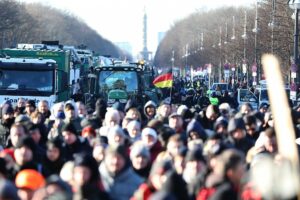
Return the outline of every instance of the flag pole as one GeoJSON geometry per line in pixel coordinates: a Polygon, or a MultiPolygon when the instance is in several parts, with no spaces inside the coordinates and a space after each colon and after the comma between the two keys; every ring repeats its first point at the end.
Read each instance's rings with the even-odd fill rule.
{"type": "Polygon", "coordinates": [[[172,85],[170,89],[170,104],[172,101],[172,94],[173,82],[172,85]]]}
{"type": "Polygon", "coordinates": [[[175,51],[173,49],[172,54],[171,63],[172,61],[171,70],[172,84],[170,90],[170,104],[172,101],[172,94],[173,84],[174,80],[173,79],[173,71],[175,58],[174,55],[175,55],[175,51]]]}
{"type": "Polygon", "coordinates": [[[172,93],[174,80],[173,79],[173,72],[175,57],[175,52],[173,49],[172,54],[172,59],[171,57],[172,64],[171,69],[172,81],[172,85],[170,91],[170,102],[172,102],[172,93]]]}

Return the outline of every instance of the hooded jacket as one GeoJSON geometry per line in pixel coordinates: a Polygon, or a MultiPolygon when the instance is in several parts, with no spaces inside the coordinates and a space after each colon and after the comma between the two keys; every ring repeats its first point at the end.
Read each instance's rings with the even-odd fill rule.
{"type": "Polygon", "coordinates": [[[157,108],[157,106],[154,101],[151,100],[147,102],[144,107],[144,113],[148,120],[152,119],[153,118],[154,118],[155,114],[153,117],[151,117],[147,115],[146,108],[151,106],[155,108],[157,108]]]}
{"type": "Polygon", "coordinates": [[[112,200],[126,200],[130,199],[143,181],[133,170],[130,166],[126,166],[128,167],[121,172],[121,173],[114,177],[109,173],[105,164],[105,162],[102,162],[99,168],[99,170],[101,175],[101,179],[106,192],[108,192],[112,200]]]}
{"type": "Polygon", "coordinates": [[[207,135],[204,129],[200,123],[195,119],[194,119],[192,120],[191,120],[187,126],[187,136],[189,139],[190,135],[188,135],[192,132],[194,132],[198,133],[199,137],[204,141],[207,139],[207,135]]]}

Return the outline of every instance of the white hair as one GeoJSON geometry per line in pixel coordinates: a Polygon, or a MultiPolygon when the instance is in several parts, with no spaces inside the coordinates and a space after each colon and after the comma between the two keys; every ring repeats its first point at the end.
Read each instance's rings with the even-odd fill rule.
{"type": "Polygon", "coordinates": [[[57,114],[58,111],[60,110],[64,111],[64,104],[63,102],[59,102],[54,104],[53,105],[51,108],[51,115],[50,118],[49,116],[50,120],[55,120],[55,118],[57,114]]]}

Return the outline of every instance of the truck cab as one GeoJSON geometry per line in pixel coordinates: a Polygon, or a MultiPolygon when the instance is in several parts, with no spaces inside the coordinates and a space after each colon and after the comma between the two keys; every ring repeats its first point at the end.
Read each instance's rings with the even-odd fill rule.
{"type": "Polygon", "coordinates": [[[56,95],[58,91],[58,80],[55,79],[57,71],[57,65],[55,61],[51,59],[30,59],[12,58],[6,57],[8,58],[0,58],[0,102],[3,102],[9,100],[15,105],[20,97],[21,97],[27,100],[29,99],[33,100],[37,103],[41,100],[47,100],[51,106],[57,99],[56,95]]]}
{"type": "Polygon", "coordinates": [[[109,106],[113,105],[116,101],[124,104],[130,99],[134,100],[141,105],[145,103],[149,100],[153,100],[153,101],[158,103],[158,95],[157,91],[150,86],[151,78],[153,76],[152,72],[150,73],[151,70],[147,69],[143,62],[131,63],[117,61],[110,62],[112,63],[107,62],[95,68],[95,76],[92,74],[90,74],[89,84],[91,85],[92,90],[84,96],[89,96],[85,99],[89,98],[90,95],[106,99],[109,106]]]}
{"type": "Polygon", "coordinates": [[[95,69],[98,71],[98,78],[97,89],[100,96],[106,99],[109,106],[113,104],[118,101],[125,104],[128,99],[134,99],[140,102],[142,98],[142,92],[143,84],[141,78],[142,71],[143,69],[135,65],[129,64],[121,64],[117,63],[119,64],[115,64],[107,66],[101,66],[95,69]]]}
{"type": "MultiPolygon", "coordinates": [[[[10,71],[16,70],[15,74],[23,71],[25,72],[18,75],[21,77],[25,77],[29,80],[33,82],[40,79],[39,73],[44,71],[44,65],[46,65],[45,61],[50,60],[55,63],[55,67],[53,67],[53,76],[52,81],[55,85],[53,87],[54,91],[53,94],[55,97],[55,102],[59,102],[69,100],[71,91],[70,84],[70,51],[61,50],[55,49],[51,50],[47,49],[26,49],[10,48],[0,50],[0,54],[6,58],[2,58],[3,65],[8,62],[13,62],[9,66],[10,71]],[[35,76],[30,76],[31,73],[35,76]],[[32,72],[27,74],[26,72],[32,72]],[[36,64],[39,63],[39,66],[36,64]]],[[[18,96],[26,99],[31,97],[20,93],[18,96]]],[[[43,96],[48,96],[45,100],[52,101],[52,96],[45,95],[43,96]]],[[[7,67],[4,67],[3,70],[7,69],[7,67]]],[[[33,95],[35,99],[36,95],[33,95]]],[[[1,95],[4,90],[0,94],[1,95]]]]}

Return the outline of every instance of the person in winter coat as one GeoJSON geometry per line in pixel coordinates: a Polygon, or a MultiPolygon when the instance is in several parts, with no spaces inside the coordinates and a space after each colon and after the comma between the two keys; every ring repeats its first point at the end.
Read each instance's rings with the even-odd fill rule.
{"type": "Polygon", "coordinates": [[[234,118],[230,119],[227,130],[228,130],[229,136],[230,134],[229,140],[233,145],[236,148],[241,151],[246,155],[249,149],[254,146],[254,141],[246,136],[246,130],[244,122],[242,118],[234,118]]]}
{"type": "Polygon", "coordinates": [[[25,114],[25,107],[26,103],[25,99],[21,97],[21,98],[18,99],[17,104],[15,108],[15,116],[19,114],[25,114]]]}
{"type": "Polygon", "coordinates": [[[186,129],[188,141],[194,140],[196,139],[200,139],[198,138],[202,139],[203,142],[207,139],[207,135],[204,129],[200,123],[195,119],[192,119],[187,126],[187,129],[186,129]]]}
{"type": "Polygon", "coordinates": [[[136,120],[140,122],[141,123],[142,123],[142,119],[141,114],[139,110],[136,108],[135,107],[128,109],[128,111],[126,113],[125,117],[128,117],[134,120],[136,120]]]}
{"type": "Polygon", "coordinates": [[[156,102],[154,102],[150,100],[150,101],[147,102],[144,107],[144,114],[146,118],[145,120],[145,124],[147,124],[152,118],[153,120],[156,114],[156,110],[157,106],[155,103],[156,102]]]}
{"type": "Polygon", "coordinates": [[[76,153],[84,152],[88,153],[92,153],[92,149],[88,141],[89,140],[87,140],[83,138],[78,135],[75,126],[71,123],[67,123],[62,129],[62,133],[64,144],[66,160],[69,161],[69,160],[73,160],[73,155],[76,153]]]}
{"type": "Polygon", "coordinates": [[[243,118],[245,125],[247,136],[248,137],[254,141],[256,141],[258,138],[260,134],[259,129],[259,127],[257,125],[257,120],[255,116],[253,115],[247,114],[249,115],[245,115],[243,118]]]}
{"type": "Polygon", "coordinates": [[[202,150],[200,148],[196,148],[195,146],[195,148],[188,151],[185,160],[185,168],[183,172],[183,178],[187,184],[190,184],[194,182],[196,177],[197,177],[197,174],[201,173],[206,167],[205,168],[206,162],[206,161],[202,154],[202,150]]]}
{"type": "Polygon", "coordinates": [[[220,115],[219,109],[218,106],[214,105],[210,105],[205,109],[207,110],[204,110],[202,115],[201,116],[201,123],[204,129],[209,129],[213,130],[214,124],[216,120],[220,115]]]}
{"type": "Polygon", "coordinates": [[[183,126],[184,124],[182,116],[176,113],[172,113],[169,117],[169,127],[173,129],[174,129],[175,133],[179,134],[179,136],[180,134],[185,143],[187,142],[186,132],[185,131],[183,126]]]}
{"type": "Polygon", "coordinates": [[[46,145],[47,147],[46,153],[46,157],[44,158],[43,165],[47,168],[49,175],[55,174],[59,174],[65,162],[63,146],[62,140],[61,139],[57,137],[57,138],[48,141],[46,145]]]}
{"type": "Polygon", "coordinates": [[[133,120],[131,121],[127,124],[126,129],[130,138],[130,140],[132,143],[137,141],[141,139],[141,124],[140,122],[136,120],[133,120]]]}
{"type": "Polygon", "coordinates": [[[104,120],[107,109],[107,103],[104,99],[98,98],[100,99],[97,99],[95,106],[95,112],[96,116],[100,118],[102,120],[104,120]]]}
{"type": "Polygon", "coordinates": [[[41,136],[39,143],[40,144],[43,146],[45,146],[46,140],[47,142],[48,130],[45,124],[43,123],[45,123],[45,119],[43,115],[43,114],[36,110],[36,111],[31,114],[30,118],[32,123],[36,125],[38,128],[40,132],[41,136]]]}
{"type": "Polygon", "coordinates": [[[168,124],[168,118],[171,113],[171,107],[170,103],[166,101],[162,101],[159,107],[158,106],[157,115],[156,114],[155,118],[161,120],[164,124],[168,124]]]}
{"type": "Polygon", "coordinates": [[[48,132],[48,139],[52,139],[58,136],[61,137],[61,130],[65,123],[64,124],[65,115],[64,110],[64,106],[63,102],[61,102],[54,104],[51,108],[51,116],[48,118],[50,119],[46,119],[45,124],[47,128],[48,132]]]}
{"type": "Polygon", "coordinates": [[[184,142],[179,134],[174,134],[169,138],[166,146],[166,150],[161,152],[157,157],[157,160],[173,160],[185,147],[186,149],[184,142]]]}
{"type": "Polygon", "coordinates": [[[93,141],[92,145],[93,149],[93,156],[97,162],[99,166],[104,159],[105,155],[105,149],[106,149],[108,145],[107,138],[105,137],[96,137],[93,141]]]}
{"type": "Polygon", "coordinates": [[[77,107],[76,106],[74,102],[70,101],[69,101],[65,104],[64,111],[66,118],[64,120],[65,124],[70,123],[72,123],[75,127],[77,133],[80,134],[82,130],[81,124],[81,120],[82,120],[78,115],[77,107]]]}
{"type": "Polygon", "coordinates": [[[162,147],[159,141],[158,140],[157,132],[154,129],[146,127],[146,128],[143,129],[141,135],[141,140],[144,145],[149,149],[151,157],[151,163],[153,163],[156,158],[161,151],[162,151],[162,147]]]}
{"type": "Polygon", "coordinates": [[[144,180],[138,176],[133,170],[126,152],[126,148],[123,146],[117,146],[115,147],[108,147],[106,151],[105,159],[101,164],[99,168],[100,173],[103,184],[105,190],[109,195],[112,200],[128,200],[132,196],[134,192],[140,185],[144,180]]]}
{"type": "Polygon", "coordinates": [[[37,161],[41,162],[44,158],[46,155],[46,148],[44,144],[42,144],[41,140],[42,136],[41,132],[39,128],[36,124],[30,123],[29,122],[28,129],[27,127],[29,135],[34,141],[36,145],[36,157],[37,161]]]}
{"type": "Polygon", "coordinates": [[[148,178],[152,164],[151,161],[150,152],[148,148],[140,142],[137,142],[133,144],[130,151],[130,158],[132,165],[133,168],[136,173],[143,178],[146,179],[148,178]]]}
{"type": "Polygon", "coordinates": [[[36,109],[36,104],[34,100],[27,100],[25,104],[25,112],[28,117],[32,114],[30,113],[33,113],[36,109]]]}
{"type": "Polygon", "coordinates": [[[10,129],[15,120],[14,116],[14,112],[13,107],[9,104],[4,104],[1,111],[1,115],[0,130],[0,146],[1,144],[3,148],[4,147],[6,146],[6,143],[10,133],[10,129]]]}
{"type": "Polygon", "coordinates": [[[15,177],[17,173],[18,173],[22,170],[27,169],[32,169],[36,170],[45,176],[49,175],[46,169],[41,163],[36,161],[36,157],[37,153],[36,149],[36,145],[33,140],[30,136],[25,136],[19,140],[15,148],[14,155],[15,161],[16,161],[14,166],[10,174],[11,177],[15,177]]]}
{"type": "Polygon", "coordinates": [[[107,199],[109,198],[107,193],[105,191],[101,181],[100,176],[98,169],[98,165],[95,159],[90,155],[82,153],[80,153],[73,156],[75,157],[74,161],[73,180],[73,190],[75,191],[74,198],[75,199],[83,199],[92,200],[107,199]]]}
{"type": "Polygon", "coordinates": [[[121,119],[120,115],[118,111],[119,110],[114,109],[110,109],[106,112],[105,117],[105,119],[102,127],[100,127],[99,132],[100,136],[106,136],[107,138],[107,135],[109,128],[119,125],[120,125],[121,119]]]}
{"type": "Polygon", "coordinates": [[[49,104],[47,100],[42,100],[38,102],[38,108],[37,110],[43,115],[44,119],[48,119],[51,115],[51,113],[49,109],[49,104]]]}

